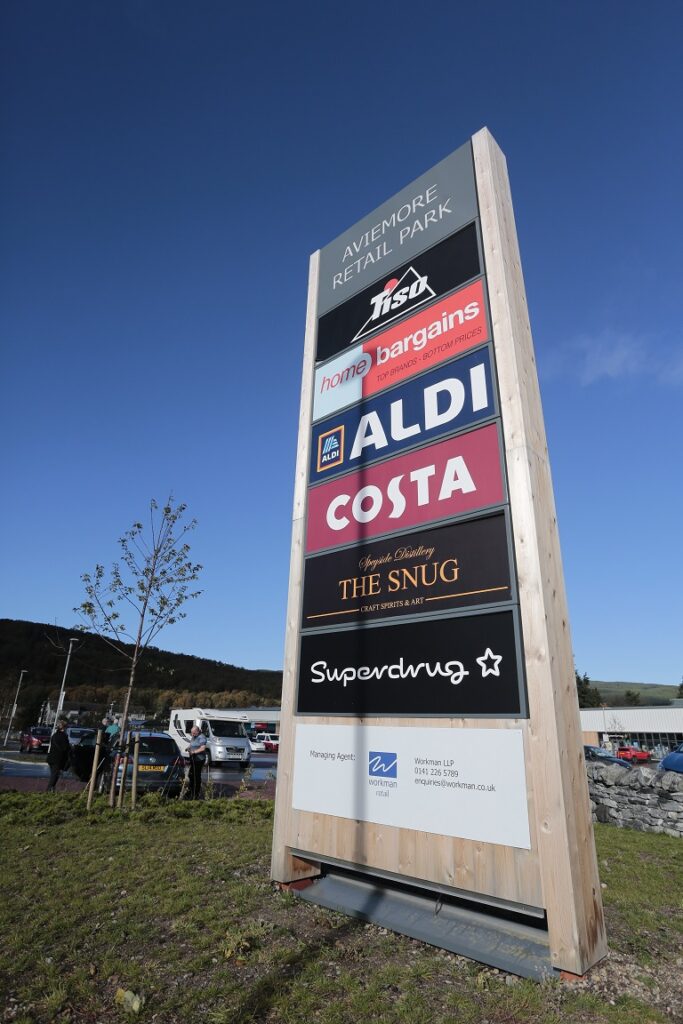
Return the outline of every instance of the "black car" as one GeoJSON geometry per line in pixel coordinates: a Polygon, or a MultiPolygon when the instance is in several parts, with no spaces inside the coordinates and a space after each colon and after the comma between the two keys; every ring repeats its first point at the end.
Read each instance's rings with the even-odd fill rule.
{"type": "MultiPolygon", "coordinates": [[[[185,776],[185,761],[174,740],[167,732],[142,730],[133,734],[130,745],[128,765],[126,771],[126,789],[130,790],[132,786],[134,741],[136,735],[140,737],[137,779],[137,792],[160,791],[167,796],[179,796],[185,776]]],[[[126,748],[116,744],[107,754],[106,762],[98,779],[98,788],[100,792],[108,792],[111,784],[111,777],[117,756],[121,757],[117,769],[116,792],[119,788],[123,772],[123,758],[126,748]]]]}
{"type": "Polygon", "coordinates": [[[607,751],[600,747],[589,745],[584,745],[584,754],[586,762],[594,762],[606,764],[616,764],[620,766],[629,768],[633,766],[630,763],[611,754],[607,751]]]}
{"type": "MultiPolygon", "coordinates": [[[[80,780],[84,782],[90,780],[96,745],[96,733],[89,730],[89,734],[82,737],[77,744],[72,746],[70,757],[70,766],[73,773],[80,780]]],[[[105,767],[109,764],[110,754],[107,745],[104,741],[100,746],[98,776],[102,774],[105,767]]]]}

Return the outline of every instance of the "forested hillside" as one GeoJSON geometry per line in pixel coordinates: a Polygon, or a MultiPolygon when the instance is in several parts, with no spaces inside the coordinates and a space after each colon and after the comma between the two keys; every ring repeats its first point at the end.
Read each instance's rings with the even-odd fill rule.
{"type": "MultiPolygon", "coordinates": [[[[0,703],[3,707],[13,699],[20,671],[26,668],[20,702],[21,719],[34,719],[43,701],[57,696],[61,685],[70,637],[79,637],[74,646],[67,679],[67,699],[76,703],[106,705],[117,704],[128,681],[129,663],[103,640],[95,635],[27,621],[0,619],[0,703]]],[[[282,679],[281,671],[251,670],[212,660],[149,648],[138,666],[133,699],[136,706],[143,707],[150,714],[162,714],[173,705],[192,704],[222,706],[272,705],[280,702],[282,679]]]]}
{"type": "Polygon", "coordinates": [[[634,698],[626,698],[626,693],[637,694],[638,698],[636,703],[642,706],[666,706],[674,699],[679,696],[679,687],[673,685],[611,681],[592,681],[592,685],[599,690],[603,701],[609,706],[628,706],[633,704],[634,698]]]}

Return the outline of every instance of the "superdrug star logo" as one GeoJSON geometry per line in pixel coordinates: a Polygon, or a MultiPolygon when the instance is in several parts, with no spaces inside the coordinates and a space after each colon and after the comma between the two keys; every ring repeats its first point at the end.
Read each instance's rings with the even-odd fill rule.
{"type": "MultiPolygon", "coordinates": [[[[412,663],[400,656],[395,663],[376,666],[361,665],[349,665],[342,667],[330,667],[324,659],[311,664],[311,683],[340,682],[345,689],[348,684],[358,681],[380,680],[384,678],[398,680],[410,679],[418,681],[422,673],[428,678],[443,677],[452,685],[457,686],[472,672],[466,669],[462,661],[456,660],[412,663]]],[[[474,659],[481,670],[480,679],[491,675],[499,678],[502,656],[494,654],[489,646],[481,657],[474,659]]]]}
{"type": "Polygon", "coordinates": [[[403,274],[400,279],[394,278],[387,281],[382,290],[370,298],[371,312],[370,316],[351,341],[352,344],[426,302],[437,296],[428,283],[427,275],[420,276],[411,265],[403,274]]]}

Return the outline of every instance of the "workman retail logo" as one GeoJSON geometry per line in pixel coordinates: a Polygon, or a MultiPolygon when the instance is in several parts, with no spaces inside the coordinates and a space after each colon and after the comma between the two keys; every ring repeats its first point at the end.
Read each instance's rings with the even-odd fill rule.
{"type": "Polygon", "coordinates": [[[480,428],[309,488],[307,535],[307,552],[311,553],[431,522],[452,517],[502,503],[504,496],[501,468],[498,429],[495,423],[480,428]]]}
{"type": "Polygon", "coordinates": [[[344,434],[345,428],[342,424],[319,435],[317,449],[317,472],[320,473],[342,464],[344,459],[344,434]]]}
{"type": "Polygon", "coordinates": [[[316,370],[313,419],[317,420],[332,415],[337,411],[453,358],[490,340],[485,309],[483,280],[479,279],[458,292],[432,303],[410,317],[337,356],[316,370]]]}
{"type": "Polygon", "coordinates": [[[397,767],[398,757],[395,752],[374,751],[370,750],[369,753],[368,772],[370,777],[376,777],[397,779],[397,767]]]}
{"type": "Polygon", "coordinates": [[[393,278],[386,282],[382,290],[370,299],[372,311],[368,319],[353,338],[351,343],[358,341],[413,309],[436,297],[434,290],[429,286],[427,275],[420,276],[411,265],[400,278],[393,278]]]}

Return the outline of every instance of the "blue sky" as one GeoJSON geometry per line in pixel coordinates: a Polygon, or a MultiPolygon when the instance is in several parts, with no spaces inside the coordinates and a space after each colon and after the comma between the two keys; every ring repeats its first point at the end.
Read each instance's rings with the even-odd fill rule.
{"type": "Polygon", "coordinates": [[[3,479],[1,616],[72,625],[83,594],[79,574],[116,556],[116,539],[149,505],[172,491],[199,520],[192,552],[205,566],[202,597],[188,608],[188,619],[160,635],[159,646],[252,667],[280,668],[282,657],[308,256],[486,125],[508,158],[549,442],[577,668],[594,678],[673,683],[681,680],[681,463],[683,360],[681,341],[681,125],[683,8],[676,2],[544,4],[258,4],[8,1],[1,6],[1,294],[3,479]]]}

